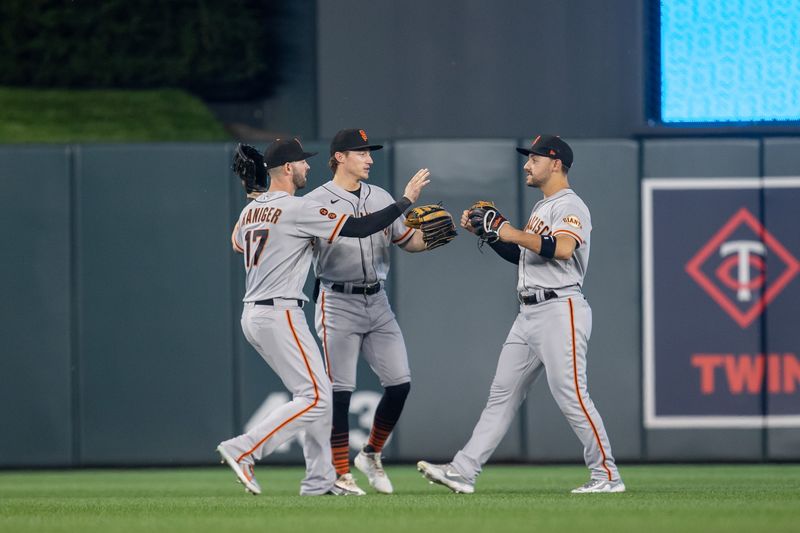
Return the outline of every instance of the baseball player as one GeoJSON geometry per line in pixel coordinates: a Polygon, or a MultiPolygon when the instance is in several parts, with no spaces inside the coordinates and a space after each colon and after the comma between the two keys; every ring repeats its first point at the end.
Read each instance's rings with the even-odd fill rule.
{"type": "MultiPolygon", "coordinates": [[[[217,451],[249,492],[260,495],[261,489],[254,475],[253,464],[303,429],[306,435],[303,446],[307,473],[301,484],[300,495],[349,494],[334,484],[335,478],[329,442],[331,427],[331,384],[326,375],[319,350],[308,328],[302,308],[307,299],[302,290],[311,261],[312,243],[316,237],[331,243],[342,237],[366,237],[387,227],[418,198],[422,188],[429,183],[427,169],[421,169],[409,182],[401,199],[366,217],[356,218],[308,198],[294,197],[295,190],[304,188],[309,167],[305,160],[315,154],[305,152],[297,139],[276,141],[269,146],[262,160],[240,146],[234,159],[234,168],[242,172],[246,186],[252,182],[252,174],[266,167],[270,178],[269,189],[256,197],[242,211],[232,233],[232,244],[235,251],[242,253],[246,272],[246,285],[241,323],[245,336],[293,395],[293,400],[272,411],[248,432],[219,444],[217,451]]],[[[260,187],[248,188],[248,193],[257,193],[260,187]]]]}
{"type": "Polygon", "coordinates": [[[541,190],[545,196],[533,208],[526,226],[521,230],[514,228],[490,202],[479,202],[462,214],[461,225],[487,242],[503,259],[518,265],[518,294],[520,310],[503,346],[487,403],[470,439],[448,465],[435,465],[421,460],[416,466],[428,480],[445,486],[458,493],[473,493],[476,478],[502,439],[532,383],[545,370],[550,391],[573,430],[584,446],[584,457],[592,478],[572,493],[616,493],[626,491],[614,460],[603,422],[588,393],[586,369],[586,353],[592,325],[591,310],[581,291],[589,259],[591,223],[588,207],[569,186],[567,174],[573,162],[573,154],[569,145],[558,136],[537,136],[529,149],[516,149],[528,158],[524,166],[527,185],[541,190]]]}
{"type": "MultiPolygon", "coordinates": [[[[408,252],[419,252],[430,249],[424,238],[423,232],[404,226],[403,217],[399,217],[383,231],[365,238],[344,238],[333,241],[317,238],[314,248],[314,272],[319,284],[315,318],[316,330],[322,345],[328,370],[333,386],[333,427],[331,437],[334,464],[338,478],[336,484],[346,490],[361,495],[365,494],[350,473],[348,415],[351,396],[355,389],[358,357],[361,353],[380,380],[384,393],[377,407],[369,439],[355,458],[354,465],[367,476],[370,485],[380,493],[393,493],[393,487],[382,466],[381,451],[401,415],[410,387],[410,372],[404,339],[389,303],[384,287],[389,269],[390,248],[393,243],[408,252]]],[[[389,193],[379,187],[366,183],[373,160],[370,152],[381,149],[382,145],[370,144],[366,132],[357,128],[338,131],[331,143],[329,165],[334,174],[333,179],[308,193],[307,197],[331,208],[335,207],[354,218],[382,209],[393,202],[389,193]]]]}

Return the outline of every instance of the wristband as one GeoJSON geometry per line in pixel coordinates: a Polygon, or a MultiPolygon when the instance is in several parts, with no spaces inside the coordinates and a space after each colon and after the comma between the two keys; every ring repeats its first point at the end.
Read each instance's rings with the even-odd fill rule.
{"type": "Polygon", "coordinates": [[[548,259],[553,258],[555,254],[556,244],[556,237],[551,235],[547,235],[545,236],[541,236],[541,249],[539,255],[548,259]]]}

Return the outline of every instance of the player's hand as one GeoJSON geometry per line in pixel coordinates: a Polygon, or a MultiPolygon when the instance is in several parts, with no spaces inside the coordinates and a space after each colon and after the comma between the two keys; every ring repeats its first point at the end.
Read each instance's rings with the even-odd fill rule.
{"type": "Polygon", "coordinates": [[[463,210],[460,221],[460,226],[465,229],[474,234],[475,230],[470,222],[469,217],[469,210],[463,210]]]}
{"type": "Polygon", "coordinates": [[[430,171],[426,168],[421,169],[411,178],[406,187],[403,195],[414,203],[418,200],[422,189],[429,183],[430,171]]]}

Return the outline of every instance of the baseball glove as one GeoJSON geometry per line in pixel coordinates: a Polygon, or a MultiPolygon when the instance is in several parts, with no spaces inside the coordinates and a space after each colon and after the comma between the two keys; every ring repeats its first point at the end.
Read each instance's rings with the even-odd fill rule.
{"type": "Polygon", "coordinates": [[[240,143],[236,149],[233,160],[232,169],[237,176],[243,180],[244,186],[248,194],[255,192],[263,192],[267,190],[266,184],[267,170],[261,153],[255,148],[249,145],[240,143]]]}
{"type": "Polygon", "coordinates": [[[433,249],[446,244],[455,238],[457,234],[452,216],[443,208],[441,204],[430,204],[416,207],[410,210],[406,216],[404,223],[408,227],[418,229],[422,231],[423,239],[428,250],[433,249]]]}
{"type": "Polygon", "coordinates": [[[493,243],[499,240],[499,229],[509,221],[498,211],[493,202],[489,201],[477,201],[469,208],[468,213],[469,222],[478,237],[484,242],[493,243]]]}

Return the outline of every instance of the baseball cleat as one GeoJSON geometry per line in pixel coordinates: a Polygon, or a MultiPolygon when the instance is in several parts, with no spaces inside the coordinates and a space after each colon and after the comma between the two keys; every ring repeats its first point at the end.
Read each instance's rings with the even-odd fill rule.
{"type": "Polygon", "coordinates": [[[244,485],[246,491],[256,495],[261,494],[261,488],[254,476],[253,465],[236,461],[233,456],[226,451],[222,443],[215,449],[220,455],[222,463],[227,463],[229,467],[233,470],[237,477],[237,481],[244,485]]]}
{"type": "Polygon", "coordinates": [[[354,461],[355,466],[363,473],[367,476],[369,484],[379,493],[388,494],[393,493],[393,487],[382,465],[380,453],[366,453],[363,448],[356,457],[354,461]]]}
{"type": "Polygon", "coordinates": [[[357,484],[351,473],[342,474],[335,482],[331,490],[332,494],[348,496],[346,495],[361,496],[366,494],[357,484]]]}
{"type": "Polygon", "coordinates": [[[620,493],[625,492],[626,489],[622,479],[612,480],[614,481],[593,479],[585,484],[572,490],[571,493],[575,494],[596,493],[620,493]]]}
{"type": "Polygon", "coordinates": [[[451,464],[439,465],[431,464],[425,461],[418,461],[417,468],[429,482],[444,485],[452,491],[458,493],[470,494],[474,493],[474,485],[470,483],[460,474],[455,470],[451,464]]]}

